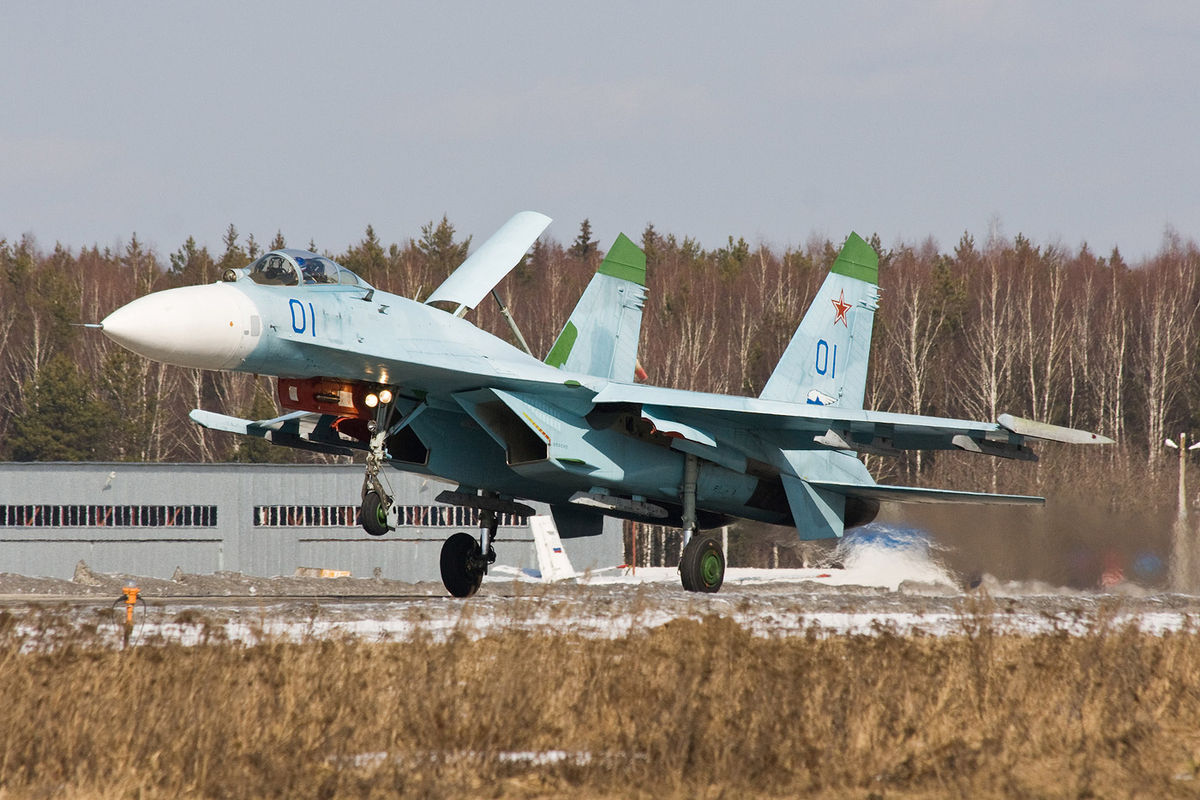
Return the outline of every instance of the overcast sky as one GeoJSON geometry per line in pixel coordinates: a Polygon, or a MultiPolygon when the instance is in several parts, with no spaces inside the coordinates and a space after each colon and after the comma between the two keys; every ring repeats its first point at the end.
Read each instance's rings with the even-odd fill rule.
{"type": "Polygon", "coordinates": [[[1116,244],[1131,261],[1157,251],[1168,225],[1187,238],[1200,237],[1200,4],[1076,2],[781,3],[679,2],[328,3],[5,3],[0,11],[0,238],[33,233],[42,246],[114,245],[135,232],[165,257],[191,235],[216,250],[229,222],[265,243],[280,230],[291,244],[339,251],[358,240],[369,222],[385,242],[406,240],[442,214],[478,244],[515,211],[534,208],[555,218],[549,234],[570,243],[586,216],[605,249],[620,230],[638,238],[646,224],[717,248],[731,235],[780,248],[803,244],[813,233],[839,242],[851,228],[891,243],[934,237],[946,251],[968,230],[981,242],[993,231],[1107,254],[1116,244]]]}

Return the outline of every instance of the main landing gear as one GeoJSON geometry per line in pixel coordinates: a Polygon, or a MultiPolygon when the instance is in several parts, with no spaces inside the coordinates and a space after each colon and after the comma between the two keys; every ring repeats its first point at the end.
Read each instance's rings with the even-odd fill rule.
{"type": "Polygon", "coordinates": [[[705,535],[696,535],[698,528],[696,517],[696,486],[698,474],[698,461],[694,455],[685,455],[684,477],[681,494],[683,502],[682,517],[685,546],[679,566],[679,571],[682,585],[685,590],[695,592],[716,593],[722,585],[725,569],[725,558],[720,544],[715,538],[705,535]]]}
{"type": "Polygon", "coordinates": [[[438,502],[473,508],[479,512],[480,532],[478,540],[466,532],[455,533],[444,542],[440,558],[440,569],[443,583],[450,594],[456,597],[469,597],[479,589],[483,577],[497,558],[494,544],[501,514],[505,513],[520,517],[529,517],[535,512],[532,508],[524,504],[502,499],[497,494],[487,492],[480,494],[463,491],[445,491],[436,496],[438,502]]]}
{"type": "Polygon", "coordinates": [[[686,591],[716,593],[722,585],[725,568],[725,559],[719,542],[711,536],[692,536],[685,546],[679,567],[681,582],[686,591]]]}

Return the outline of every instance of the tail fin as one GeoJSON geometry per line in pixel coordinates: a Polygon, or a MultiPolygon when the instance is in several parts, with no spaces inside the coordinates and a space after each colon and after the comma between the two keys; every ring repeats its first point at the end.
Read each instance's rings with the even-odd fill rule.
{"type": "Polygon", "coordinates": [[[586,374],[631,383],[634,378],[645,294],[646,256],[625,234],[620,234],[587,287],[545,360],[546,364],[586,374]]]}
{"type": "Polygon", "coordinates": [[[869,244],[852,231],[760,396],[765,399],[854,408],[863,408],[873,319],[878,300],[878,256],[869,244]]]}
{"type": "Polygon", "coordinates": [[[528,518],[530,529],[533,534],[542,580],[553,581],[575,578],[577,574],[571,564],[552,515],[536,515],[528,518]]]}

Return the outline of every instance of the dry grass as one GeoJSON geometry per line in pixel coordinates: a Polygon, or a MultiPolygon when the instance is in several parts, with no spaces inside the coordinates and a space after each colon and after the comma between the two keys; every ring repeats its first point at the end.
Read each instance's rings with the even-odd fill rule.
{"type": "Polygon", "coordinates": [[[179,797],[763,797],[1193,797],[1200,791],[1200,636],[1193,631],[1156,637],[1093,620],[1090,635],[999,636],[988,624],[990,608],[965,608],[959,635],[944,637],[890,635],[756,639],[728,620],[679,621],[616,641],[511,631],[487,637],[378,643],[351,640],[137,647],[123,652],[100,647],[53,615],[40,617],[36,653],[8,615],[0,615],[0,797],[160,798],[179,797]],[[520,753],[557,754],[540,764],[520,753]]]}

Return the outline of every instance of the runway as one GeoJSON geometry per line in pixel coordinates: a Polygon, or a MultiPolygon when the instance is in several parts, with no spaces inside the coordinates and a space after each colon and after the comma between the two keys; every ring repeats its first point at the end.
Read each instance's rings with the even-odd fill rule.
{"type": "Polygon", "coordinates": [[[1002,584],[987,578],[975,589],[965,590],[948,579],[925,581],[901,580],[893,586],[868,585],[871,576],[861,569],[730,570],[720,594],[685,593],[671,569],[626,570],[547,584],[522,575],[490,576],[477,596],[464,600],[447,597],[439,584],[408,584],[372,579],[254,578],[233,574],[186,576],[174,582],[126,576],[91,576],[90,585],[0,575],[0,609],[28,633],[29,646],[36,648],[50,618],[57,634],[94,629],[97,645],[122,642],[126,610],[120,587],[135,583],[140,587],[131,640],[135,644],[176,643],[187,645],[216,642],[250,645],[273,639],[296,641],[344,637],[393,642],[419,636],[440,640],[453,636],[482,637],[517,632],[600,638],[631,637],[680,620],[726,619],[761,637],[856,635],[978,635],[982,630],[1025,635],[1060,633],[1075,635],[1132,625],[1154,635],[1200,627],[1200,598],[1121,586],[1105,592],[1080,592],[1039,585],[1002,584]]]}

